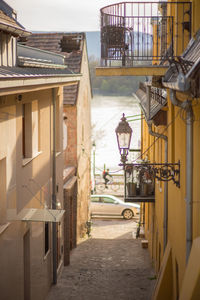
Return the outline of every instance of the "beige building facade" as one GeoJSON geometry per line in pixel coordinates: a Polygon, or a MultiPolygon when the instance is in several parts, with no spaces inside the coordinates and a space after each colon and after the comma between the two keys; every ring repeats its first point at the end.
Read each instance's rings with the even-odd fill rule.
{"type": "MultiPolygon", "coordinates": [[[[37,209],[44,210],[46,207],[51,208],[52,172],[52,145],[50,141],[52,140],[52,124],[51,120],[52,116],[52,89],[45,89],[45,90],[20,94],[21,99],[19,104],[17,101],[19,94],[8,95],[2,96],[6,103],[0,107],[1,123],[0,129],[1,135],[0,162],[0,170],[3,180],[1,183],[1,198],[0,253],[1,277],[0,281],[1,299],[44,299],[47,292],[52,281],[52,253],[51,240],[52,224],[44,221],[36,222],[31,219],[26,222],[20,214],[25,210],[37,209]],[[25,127],[30,126],[30,130],[33,134],[23,137],[24,115],[27,107],[33,119],[26,121],[25,127]],[[32,142],[32,156],[29,151],[28,156],[23,157],[23,149],[24,137],[29,146],[32,142]]],[[[59,174],[59,169],[62,168],[62,155],[59,153],[56,159],[57,176],[56,180],[58,187],[57,197],[62,205],[63,201],[62,188],[62,178],[59,174]]],[[[63,225],[58,226],[60,244],[58,247],[58,256],[57,260],[58,268],[62,261],[63,254],[61,250],[63,243],[63,225]]],[[[58,94],[57,101],[61,99],[58,94]]],[[[25,211],[25,217],[29,218],[25,211]]]]}
{"type": "MultiPolygon", "coordinates": [[[[64,55],[65,59],[65,63],[73,73],[81,73],[80,81],[76,84],[65,86],[63,89],[63,143],[64,167],[65,166],[63,177],[64,183],[64,190],[67,206],[72,213],[69,217],[70,230],[66,229],[66,236],[68,236],[68,245],[65,246],[69,249],[73,249],[79,241],[85,234],[87,230],[87,222],[89,219],[89,206],[91,186],[90,172],[91,132],[91,118],[90,114],[92,93],[91,90],[86,39],[85,33],[44,33],[40,34],[33,34],[25,39],[21,39],[21,42],[28,46],[50,51],[64,55]]],[[[66,260],[67,265],[69,262],[69,256],[66,260]]]]}
{"type": "Polygon", "coordinates": [[[0,5],[0,27],[5,38],[5,47],[1,47],[0,76],[0,133],[1,137],[0,150],[0,172],[1,176],[0,189],[0,296],[1,300],[16,299],[44,299],[52,283],[56,283],[58,274],[63,264],[65,253],[64,240],[65,216],[63,192],[63,86],[78,82],[81,77],[77,74],[72,74],[64,64],[64,56],[25,47],[17,49],[23,54],[17,59],[16,45],[16,37],[30,35],[27,31],[15,21],[15,14],[12,8],[2,1],[0,5]],[[45,61],[44,56],[49,59],[49,64],[45,61]]]}

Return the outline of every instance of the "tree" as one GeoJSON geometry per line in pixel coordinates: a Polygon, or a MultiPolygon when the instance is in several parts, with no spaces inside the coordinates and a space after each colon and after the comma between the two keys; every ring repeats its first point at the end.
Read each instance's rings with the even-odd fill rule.
{"type": "Polygon", "coordinates": [[[90,57],[89,58],[89,67],[93,94],[111,95],[118,96],[130,96],[137,91],[137,90],[139,86],[139,82],[145,80],[145,77],[120,76],[116,77],[96,77],[95,70],[100,64],[100,60],[93,56],[92,56],[90,57]]]}

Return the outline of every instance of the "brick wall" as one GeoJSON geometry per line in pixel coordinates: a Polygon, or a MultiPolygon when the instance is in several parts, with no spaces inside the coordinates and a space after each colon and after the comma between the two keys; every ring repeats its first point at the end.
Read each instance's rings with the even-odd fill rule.
{"type": "Polygon", "coordinates": [[[64,160],[65,166],[74,165],[72,166],[77,166],[77,110],[76,106],[70,106],[64,105],[63,110],[64,116],[68,117],[67,118],[64,122],[66,123],[67,129],[67,147],[68,148],[64,149],[64,160]]]}

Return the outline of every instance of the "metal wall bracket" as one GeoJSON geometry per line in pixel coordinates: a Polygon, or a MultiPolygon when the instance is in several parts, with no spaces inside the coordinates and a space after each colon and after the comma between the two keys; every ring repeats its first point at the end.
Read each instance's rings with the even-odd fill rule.
{"type": "Polygon", "coordinates": [[[180,188],[180,161],[177,162],[179,163],[149,163],[131,164],[126,164],[126,166],[125,168],[128,169],[127,167],[131,167],[137,169],[146,169],[152,176],[160,181],[168,182],[169,181],[173,181],[174,184],[179,188],[180,188]]]}
{"type": "Polygon", "coordinates": [[[154,164],[152,167],[154,172],[155,178],[156,178],[161,181],[173,181],[175,185],[179,188],[180,188],[180,161],[177,162],[179,163],[172,163],[154,164]]]}

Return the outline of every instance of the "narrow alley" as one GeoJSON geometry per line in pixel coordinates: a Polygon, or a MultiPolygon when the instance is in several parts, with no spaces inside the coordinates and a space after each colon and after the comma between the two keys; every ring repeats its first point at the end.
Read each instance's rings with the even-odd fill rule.
{"type": "Polygon", "coordinates": [[[151,299],[151,296],[155,282],[153,269],[151,264],[148,250],[142,248],[140,239],[135,239],[135,234],[137,226],[136,220],[112,219],[92,219],[92,234],[91,238],[87,239],[80,243],[72,253],[70,266],[63,268],[61,276],[58,279],[58,284],[52,287],[46,300],[64,300],[72,299],[81,300],[106,299],[110,300],[137,299],[146,300],[151,299]]]}

